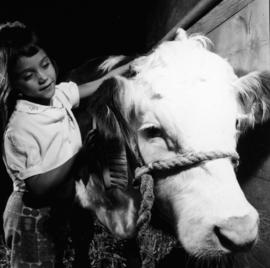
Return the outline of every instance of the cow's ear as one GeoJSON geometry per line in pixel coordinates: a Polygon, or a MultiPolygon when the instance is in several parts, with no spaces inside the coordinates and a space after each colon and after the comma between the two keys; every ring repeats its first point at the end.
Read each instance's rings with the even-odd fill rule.
{"type": "Polygon", "coordinates": [[[252,72],[238,79],[238,80],[235,84],[239,98],[240,108],[239,126],[241,126],[242,131],[250,127],[254,127],[255,124],[259,124],[264,122],[268,120],[270,116],[270,72],[266,71],[260,71],[262,72],[255,71],[257,72],[252,72]]]}

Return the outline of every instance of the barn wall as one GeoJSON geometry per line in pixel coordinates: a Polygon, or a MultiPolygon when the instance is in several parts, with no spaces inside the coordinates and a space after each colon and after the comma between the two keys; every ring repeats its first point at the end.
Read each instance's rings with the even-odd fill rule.
{"type": "Polygon", "coordinates": [[[214,42],[214,50],[223,57],[227,58],[232,65],[241,73],[257,69],[262,69],[269,68],[270,64],[269,41],[269,0],[237,0],[239,1],[229,0],[223,2],[215,8],[189,29],[189,33],[202,32],[208,36],[214,42]]]}

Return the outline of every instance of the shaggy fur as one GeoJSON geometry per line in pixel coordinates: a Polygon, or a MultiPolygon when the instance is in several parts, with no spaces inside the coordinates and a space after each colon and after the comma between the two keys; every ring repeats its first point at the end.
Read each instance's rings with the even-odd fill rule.
{"type": "Polygon", "coordinates": [[[270,86],[270,81],[269,72],[263,71],[265,72],[253,72],[242,78],[240,78],[236,85],[235,84],[236,89],[239,93],[239,98],[243,112],[242,122],[241,126],[242,130],[249,126],[253,126],[257,123],[262,123],[266,121],[269,117],[270,113],[270,94],[269,90],[270,86]]]}

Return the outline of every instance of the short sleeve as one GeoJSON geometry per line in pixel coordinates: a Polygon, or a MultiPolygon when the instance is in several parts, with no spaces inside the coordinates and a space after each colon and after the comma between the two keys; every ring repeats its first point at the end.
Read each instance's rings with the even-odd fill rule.
{"type": "Polygon", "coordinates": [[[76,83],[75,83],[71,81],[69,82],[63,82],[58,85],[57,86],[57,90],[59,90],[64,96],[70,104],[71,106],[71,108],[75,108],[79,106],[80,98],[79,93],[79,89],[76,83]]]}
{"type": "Polygon", "coordinates": [[[23,135],[22,135],[9,132],[5,134],[4,141],[4,152],[3,156],[6,167],[9,174],[13,180],[18,179],[23,180],[27,178],[41,173],[41,158],[38,147],[33,138],[29,139],[23,138],[23,135]]]}

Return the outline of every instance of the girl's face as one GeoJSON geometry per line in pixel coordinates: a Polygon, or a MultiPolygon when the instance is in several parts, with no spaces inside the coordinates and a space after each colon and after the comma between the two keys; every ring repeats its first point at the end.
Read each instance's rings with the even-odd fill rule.
{"type": "Polygon", "coordinates": [[[49,104],[55,92],[56,73],[54,67],[52,63],[44,51],[41,49],[34,55],[29,57],[21,56],[17,61],[14,69],[15,77],[14,85],[22,95],[39,103],[44,104],[49,104]]]}

